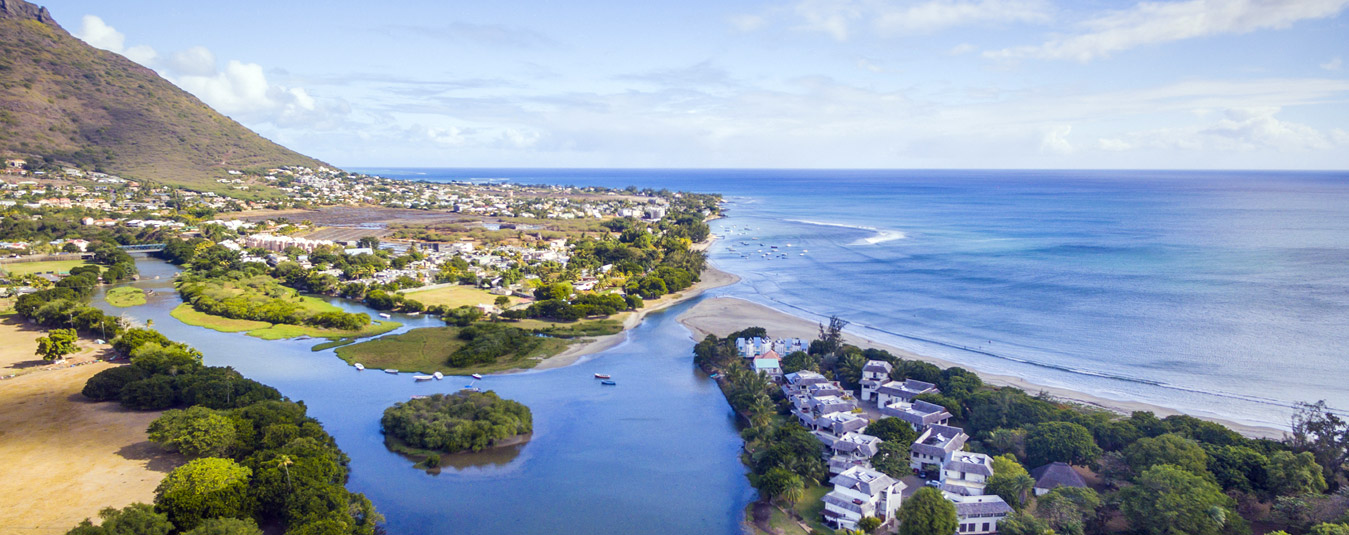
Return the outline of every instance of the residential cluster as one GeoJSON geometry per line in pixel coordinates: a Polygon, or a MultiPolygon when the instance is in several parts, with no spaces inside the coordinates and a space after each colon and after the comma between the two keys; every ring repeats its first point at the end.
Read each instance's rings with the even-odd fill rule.
{"type": "MultiPolygon", "coordinates": [[[[890,525],[904,498],[922,485],[935,487],[956,507],[959,535],[983,535],[997,533],[999,522],[1014,510],[1001,497],[984,492],[987,482],[993,475],[993,459],[986,454],[964,451],[969,438],[962,428],[947,425],[952,415],[943,407],[916,398],[924,394],[940,394],[940,389],[932,383],[911,379],[891,380],[892,364],[877,359],[866,362],[857,394],[821,374],[807,370],[781,374],[781,356],[805,349],[800,340],[745,338],[735,340],[742,359],[752,360],[753,368],[775,379],[792,407],[792,416],[826,446],[828,467],[834,489],[824,496],[824,522],[838,529],[856,530],[861,519],[875,516],[890,525]],[[866,434],[867,426],[881,418],[896,418],[909,424],[919,436],[908,448],[911,477],[896,479],[873,468],[870,461],[880,450],[881,438],[866,434]]],[[[1056,463],[1036,468],[1030,473],[1036,480],[1034,492],[1039,496],[1058,486],[1086,487],[1085,481],[1065,463],[1056,463]]]]}

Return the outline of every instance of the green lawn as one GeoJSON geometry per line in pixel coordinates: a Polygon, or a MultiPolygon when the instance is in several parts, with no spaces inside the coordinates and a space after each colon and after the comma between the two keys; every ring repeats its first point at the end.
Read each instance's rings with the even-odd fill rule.
{"type": "Polygon", "coordinates": [[[337,355],[348,363],[361,363],[368,368],[394,369],[402,371],[439,372],[449,375],[467,375],[473,373],[490,373],[535,366],[541,358],[557,354],[569,345],[570,341],[550,338],[545,340],[539,349],[524,355],[508,355],[499,359],[494,363],[464,368],[454,368],[447,364],[450,355],[464,344],[458,339],[459,328],[451,326],[415,329],[399,335],[385,337],[356,344],[336,348],[337,355]]]}
{"type": "MultiPolygon", "coordinates": [[[[304,336],[333,339],[369,337],[389,332],[401,326],[399,322],[383,321],[375,321],[359,331],[324,329],[319,327],[269,323],[260,321],[227,318],[202,313],[197,311],[187,304],[181,304],[170,313],[173,317],[189,325],[203,327],[227,333],[244,332],[249,335],[268,340],[294,338],[304,336]]],[[[307,297],[304,299],[312,299],[323,306],[337,308],[316,299],[307,297]]]]}
{"type": "Polygon", "coordinates": [[[599,336],[620,333],[623,329],[623,320],[632,312],[622,312],[606,318],[581,320],[572,322],[560,322],[535,319],[511,320],[503,321],[508,325],[522,329],[533,330],[552,336],[572,338],[572,337],[599,336]]]}
{"type": "MultiPolygon", "coordinates": [[[[475,306],[479,304],[493,304],[498,296],[482,289],[464,285],[453,285],[429,290],[412,290],[402,293],[408,298],[413,299],[428,306],[441,305],[453,308],[464,306],[475,306]]],[[[513,297],[508,297],[513,305],[521,299],[513,297]]]]}
{"type": "Polygon", "coordinates": [[[106,300],[110,305],[123,308],[142,305],[147,302],[145,291],[139,288],[128,286],[109,289],[106,294],[106,300]]]}
{"type": "Polygon", "coordinates": [[[83,260],[61,260],[57,261],[29,262],[5,264],[0,265],[0,269],[13,276],[19,276],[36,273],[42,273],[51,272],[59,274],[68,273],[70,269],[78,266],[87,265],[96,265],[91,262],[83,260]]]}

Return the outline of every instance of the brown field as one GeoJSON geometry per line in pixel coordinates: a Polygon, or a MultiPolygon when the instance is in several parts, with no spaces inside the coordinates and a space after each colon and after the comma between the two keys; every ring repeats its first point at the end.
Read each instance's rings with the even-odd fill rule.
{"type": "Polygon", "coordinates": [[[67,359],[66,366],[35,363],[35,339],[43,333],[10,316],[0,323],[0,338],[6,342],[0,349],[0,376],[18,372],[23,375],[0,381],[0,458],[5,474],[0,480],[0,534],[21,533],[63,533],[85,518],[96,518],[98,511],[107,506],[121,507],[134,502],[152,502],[155,488],[168,471],[184,462],[180,455],[167,453],[147,440],[146,428],[160,413],[127,411],[115,403],[92,403],[78,394],[89,377],[114,365],[96,359],[107,356],[108,346],[95,347],[91,340],[81,340],[82,351],[67,359]],[[68,366],[80,362],[90,362],[86,365],[68,366]]]}

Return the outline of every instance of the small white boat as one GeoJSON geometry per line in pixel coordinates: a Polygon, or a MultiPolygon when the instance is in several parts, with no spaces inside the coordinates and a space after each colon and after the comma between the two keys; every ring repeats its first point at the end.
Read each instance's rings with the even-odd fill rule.
{"type": "Polygon", "coordinates": [[[407,313],[408,316],[419,316],[421,313],[422,312],[415,311],[407,313]]]}
{"type": "Polygon", "coordinates": [[[392,374],[396,374],[401,373],[397,370],[393,369],[385,369],[384,372],[387,373],[392,374]]]}
{"type": "Polygon", "coordinates": [[[470,375],[472,376],[471,377],[476,380],[482,380],[483,378],[482,374],[475,373],[470,375]]]}
{"type": "Polygon", "coordinates": [[[437,371],[432,374],[433,377],[437,380],[442,380],[444,376],[441,372],[437,371]]]}
{"type": "Polygon", "coordinates": [[[436,377],[429,375],[415,375],[413,378],[417,381],[428,381],[433,379],[436,377]]]}
{"type": "Polygon", "coordinates": [[[382,318],[387,319],[391,319],[392,316],[390,314],[386,313],[379,313],[379,316],[382,318]]]}
{"type": "Polygon", "coordinates": [[[365,368],[362,363],[354,363],[354,368],[359,371],[363,371],[365,368]]]}

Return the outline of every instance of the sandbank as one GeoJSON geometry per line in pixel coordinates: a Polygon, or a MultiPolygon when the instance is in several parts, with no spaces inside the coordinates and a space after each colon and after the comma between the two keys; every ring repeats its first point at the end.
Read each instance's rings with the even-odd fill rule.
{"type": "MultiPolygon", "coordinates": [[[[754,326],[763,327],[774,337],[798,337],[804,339],[815,339],[819,333],[819,324],[762,305],[738,298],[716,297],[701,301],[679,316],[679,321],[691,331],[695,340],[701,340],[709,334],[724,336],[735,331],[754,326]]],[[[985,382],[995,386],[1012,386],[1031,393],[1044,392],[1059,400],[1099,408],[1126,415],[1134,411],[1150,411],[1161,417],[1183,413],[1177,410],[1141,402],[1109,399],[1067,389],[1036,384],[1018,377],[985,373],[973,369],[985,382]]],[[[949,361],[915,353],[853,334],[845,333],[845,342],[859,347],[881,349],[902,358],[929,362],[944,368],[959,365],[949,361]]],[[[1268,427],[1243,424],[1222,419],[1196,415],[1202,419],[1220,423],[1248,437],[1279,439],[1285,434],[1283,430],[1268,427]]]]}

